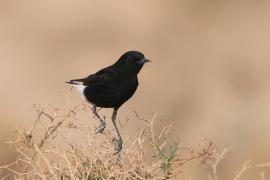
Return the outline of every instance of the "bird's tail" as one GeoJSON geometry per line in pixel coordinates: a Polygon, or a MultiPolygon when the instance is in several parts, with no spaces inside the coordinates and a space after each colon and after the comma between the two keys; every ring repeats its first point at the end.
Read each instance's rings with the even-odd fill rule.
{"type": "Polygon", "coordinates": [[[72,85],[78,85],[79,83],[77,82],[84,82],[85,80],[85,78],[81,79],[75,79],[65,82],[66,83],[72,85]]]}

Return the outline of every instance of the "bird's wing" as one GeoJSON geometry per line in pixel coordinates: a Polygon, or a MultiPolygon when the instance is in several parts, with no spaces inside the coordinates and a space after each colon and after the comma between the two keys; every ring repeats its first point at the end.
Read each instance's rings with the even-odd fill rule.
{"type": "Polygon", "coordinates": [[[107,84],[113,80],[114,75],[113,71],[110,70],[106,68],[104,69],[103,69],[94,74],[89,75],[82,84],[93,88],[95,87],[99,87],[103,86],[107,84]]]}

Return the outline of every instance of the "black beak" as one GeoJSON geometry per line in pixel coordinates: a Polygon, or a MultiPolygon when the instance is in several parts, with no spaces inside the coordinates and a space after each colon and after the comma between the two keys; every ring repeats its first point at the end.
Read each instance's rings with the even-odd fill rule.
{"type": "Polygon", "coordinates": [[[143,60],[139,61],[139,64],[145,64],[143,63],[152,62],[148,59],[141,59],[143,60]]]}

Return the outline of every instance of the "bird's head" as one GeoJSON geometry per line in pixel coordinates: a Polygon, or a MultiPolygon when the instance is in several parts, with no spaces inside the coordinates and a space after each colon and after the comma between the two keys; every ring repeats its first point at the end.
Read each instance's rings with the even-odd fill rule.
{"type": "Polygon", "coordinates": [[[115,64],[116,66],[120,67],[127,72],[132,73],[139,73],[139,72],[145,63],[150,62],[150,60],[145,58],[144,54],[140,52],[136,51],[129,51],[125,53],[124,53],[115,64]]]}

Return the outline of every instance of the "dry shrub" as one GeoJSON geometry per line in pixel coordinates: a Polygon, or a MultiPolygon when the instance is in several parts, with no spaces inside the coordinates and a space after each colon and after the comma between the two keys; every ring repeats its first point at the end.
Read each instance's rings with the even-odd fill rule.
{"type": "Polygon", "coordinates": [[[163,128],[160,133],[155,132],[154,124],[157,115],[150,119],[142,119],[137,117],[143,125],[138,132],[137,136],[124,138],[124,147],[122,151],[119,155],[112,155],[114,147],[113,142],[113,137],[110,129],[105,130],[103,134],[95,134],[90,119],[84,120],[79,116],[83,111],[90,112],[88,105],[82,104],[66,112],[61,112],[59,108],[55,108],[50,105],[42,106],[34,105],[37,117],[32,126],[27,130],[16,129],[16,139],[8,142],[18,153],[18,157],[16,162],[0,167],[11,172],[4,178],[29,179],[83,179],[87,180],[112,179],[168,179],[175,176],[181,172],[181,168],[186,163],[195,159],[203,163],[214,158],[215,147],[213,143],[209,142],[200,147],[198,151],[193,150],[181,147],[180,143],[172,143],[169,139],[169,132],[172,124],[163,128]]]}
{"type": "MultiPolygon", "coordinates": [[[[91,110],[86,104],[82,104],[73,108],[66,112],[62,112],[59,108],[55,108],[50,105],[41,106],[35,105],[34,109],[37,114],[37,117],[32,126],[26,130],[16,128],[16,139],[8,142],[18,155],[16,162],[6,165],[0,167],[0,170],[8,170],[10,173],[1,179],[35,179],[88,180],[117,179],[169,179],[178,175],[185,164],[191,161],[195,160],[210,167],[210,171],[208,174],[208,180],[218,180],[217,167],[232,147],[224,149],[221,153],[218,153],[215,145],[210,141],[204,141],[199,147],[192,149],[184,147],[178,142],[172,142],[169,137],[169,134],[172,124],[165,127],[159,132],[155,132],[155,121],[158,115],[154,115],[151,119],[142,119],[136,113],[136,118],[141,122],[142,126],[138,131],[137,136],[124,138],[124,147],[120,154],[116,155],[112,155],[114,148],[114,137],[111,130],[107,127],[103,134],[94,134],[95,130],[89,118],[81,118],[80,115],[91,110]]],[[[270,163],[251,164],[251,161],[246,161],[241,169],[235,173],[232,179],[239,180],[249,170],[256,168],[270,168],[270,163]]],[[[265,172],[261,170],[260,179],[265,180],[265,172]]],[[[123,128],[126,123],[118,121],[119,126],[123,128]]]]}

